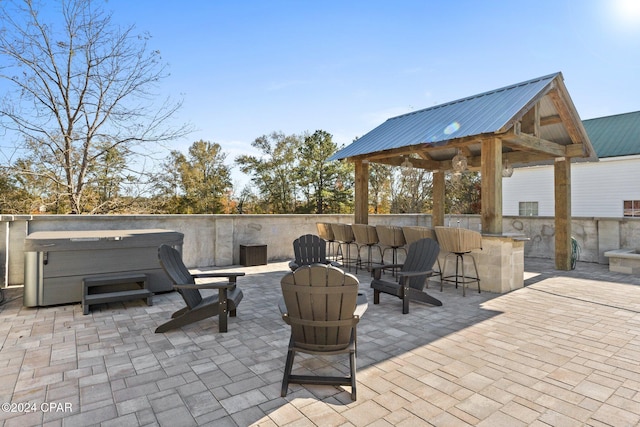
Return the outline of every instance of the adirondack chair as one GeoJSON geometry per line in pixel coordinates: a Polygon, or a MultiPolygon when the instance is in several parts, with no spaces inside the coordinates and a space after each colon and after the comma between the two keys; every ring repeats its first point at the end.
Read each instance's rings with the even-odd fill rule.
{"type": "Polygon", "coordinates": [[[412,300],[418,301],[436,306],[441,306],[442,302],[426,293],[424,290],[427,279],[433,275],[433,266],[439,253],[439,244],[433,239],[425,238],[413,242],[409,247],[404,264],[392,264],[373,268],[372,273],[374,278],[370,285],[374,290],[374,304],[379,304],[380,293],[385,293],[396,296],[403,300],[403,314],[409,313],[409,301],[412,300]],[[392,269],[399,268],[398,274],[399,282],[382,280],[380,275],[384,269],[392,269]]]}
{"type": "MultiPolygon", "coordinates": [[[[423,238],[430,238],[438,241],[436,235],[435,230],[432,228],[421,226],[403,226],[402,228],[405,239],[407,246],[416,241],[423,238]]],[[[440,254],[436,260],[437,269],[434,269],[434,276],[441,276],[442,269],[440,261],[440,257],[442,256],[442,245],[440,246],[441,251],[440,254]]],[[[428,280],[426,286],[428,289],[428,280]]]]}
{"type": "Polygon", "coordinates": [[[280,304],[280,310],[284,321],[292,327],[281,391],[282,397],[286,396],[289,383],[335,385],[351,385],[351,399],[356,401],[356,326],[367,307],[366,295],[358,293],[359,282],[356,277],[332,266],[318,264],[303,266],[283,277],[281,283],[283,298],[280,304]],[[296,352],[301,352],[320,355],[350,354],[350,376],[331,376],[295,375],[291,373],[296,352]]]}
{"type": "Polygon", "coordinates": [[[236,287],[236,279],[240,276],[244,276],[245,272],[215,272],[191,274],[184,264],[180,254],[177,250],[167,245],[161,245],[158,249],[158,258],[163,269],[169,277],[174,287],[182,296],[187,306],[173,313],[171,320],[159,326],[154,332],[161,333],[207,318],[219,315],[219,332],[227,332],[227,314],[229,313],[231,317],[235,317],[237,307],[243,297],[242,291],[236,287]],[[196,283],[195,278],[228,278],[228,282],[196,283]],[[200,292],[201,289],[218,289],[218,296],[214,295],[203,298],[200,292]]]}
{"type": "Polygon", "coordinates": [[[295,259],[289,263],[289,267],[293,272],[299,267],[305,265],[311,265],[316,263],[329,264],[339,268],[342,268],[341,264],[327,259],[326,254],[326,241],[318,236],[310,234],[306,234],[301,236],[293,241],[293,246],[295,259]]]}

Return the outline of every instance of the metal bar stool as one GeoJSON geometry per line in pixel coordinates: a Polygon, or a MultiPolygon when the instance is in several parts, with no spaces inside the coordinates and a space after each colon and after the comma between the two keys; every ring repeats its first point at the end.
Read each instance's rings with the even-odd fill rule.
{"type": "Polygon", "coordinates": [[[332,227],[330,223],[321,222],[317,222],[316,225],[319,237],[323,239],[327,242],[327,251],[326,255],[327,259],[331,259],[336,260],[335,242],[336,243],[332,227]]]}
{"type": "Polygon", "coordinates": [[[448,253],[445,258],[441,276],[441,291],[444,281],[448,282],[455,283],[456,289],[461,283],[463,290],[463,296],[466,296],[465,289],[467,284],[477,282],[478,292],[481,293],[479,275],[475,258],[471,252],[476,249],[482,249],[482,235],[478,232],[466,229],[449,227],[434,227],[441,249],[448,253]],[[455,274],[445,276],[447,261],[449,255],[456,255],[456,267],[455,274]],[[475,276],[470,276],[465,273],[465,255],[471,257],[475,271],[475,276]]]}
{"type": "Polygon", "coordinates": [[[372,248],[377,247],[380,253],[380,258],[382,263],[382,250],[378,243],[379,240],[376,229],[374,226],[363,224],[353,224],[352,227],[353,232],[358,251],[356,265],[356,274],[358,271],[358,267],[366,266],[367,271],[370,271],[373,264],[372,257],[372,248]],[[363,247],[367,247],[367,261],[363,263],[361,255],[361,250],[363,247]]]}
{"type": "Polygon", "coordinates": [[[355,245],[355,239],[351,225],[339,223],[330,223],[334,234],[335,241],[338,242],[338,247],[335,260],[340,262],[350,270],[354,260],[351,257],[351,245],[355,245]]]}
{"type": "MultiPolygon", "coordinates": [[[[377,225],[376,228],[379,240],[379,244],[385,247],[382,253],[382,262],[384,265],[384,255],[388,249],[392,251],[392,264],[397,264],[397,254],[398,250],[403,250],[406,257],[406,250],[404,246],[406,243],[403,232],[401,227],[385,225],[377,225]]],[[[394,268],[391,272],[395,277],[396,269],[394,268]]]]}

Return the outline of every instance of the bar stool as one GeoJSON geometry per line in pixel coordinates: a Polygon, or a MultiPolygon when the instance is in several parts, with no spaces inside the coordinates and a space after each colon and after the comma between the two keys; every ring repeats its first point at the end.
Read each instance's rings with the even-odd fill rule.
{"type": "Polygon", "coordinates": [[[472,251],[476,249],[482,249],[482,235],[478,232],[466,229],[450,227],[440,227],[435,227],[436,236],[442,250],[449,253],[445,257],[443,268],[441,272],[441,291],[444,281],[455,283],[457,289],[459,282],[462,286],[463,290],[463,296],[465,296],[465,288],[468,283],[477,282],[479,294],[481,292],[480,287],[480,279],[475,258],[472,251]],[[456,269],[454,275],[445,276],[447,261],[449,255],[456,255],[456,269]],[[472,260],[475,271],[475,276],[467,276],[465,272],[464,258],[467,254],[472,260]],[[461,266],[461,275],[460,271],[461,266]]]}
{"type": "Polygon", "coordinates": [[[352,228],[358,252],[356,264],[356,275],[358,271],[358,266],[366,265],[367,271],[370,271],[373,263],[372,260],[372,247],[377,247],[380,253],[380,258],[382,261],[382,250],[378,243],[379,240],[376,229],[374,226],[363,224],[353,224],[352,228]],[[362,261],[361,254],[361,250],[363,247],[367,247],[367,259],[366,263],[362,261]]]}
{"type": "Polygon", "coordinates": [[[355,239],[351,225],[339,223],[331,223],[331,227],[334,234],[335,241],[338,243],[338,247],[336,255],[336,262],[338,260],[350,270],[353,261],[351,257],[351,245],[355,245],[355,239]]]}
{"type": "Polygon", "coordinates": [[[334,235],[333,230],[330,223],[321,222],[317,222],[316,225],[319,237],[323,239],[327,242],[327,253],[326,255],[328,259],[334,259],[334,261],[336,257],[335,246],[335,239],[334,235]]]}
{"type": "MultiPolygon", "coordinates": [[[[379,244],[385,247],[382,253],[382,261],[384,265],[384,255],[388,249],[392,251],[392,264],[397,264],[397,254],[398,250],[403,250],[406,257],[406,250],[404,246],[406,243],[403,232],[401,227],[385,225],[377,225],[376,228],[379,240],[379,244]]],[[[392,270],[395,277],[396,268],[392,270]]]]}
{"type": "MultiPolygon", "coordinates": [[[[437,241],[436,233],[433,228],[422,226],[403,226],[402,228],[405,238],[407,247],[415,241],[425,238],[429,238],[437,241]]],[[[434,269],[434,272],[432,276],[442,276],[442,270],[440,261],[440,257],[442,254],[441,250],[440,253],[436,261],[437,269],[434,269]]],[[[428,286],[428,280],[427,282],[427,288],[428,286]]]]}

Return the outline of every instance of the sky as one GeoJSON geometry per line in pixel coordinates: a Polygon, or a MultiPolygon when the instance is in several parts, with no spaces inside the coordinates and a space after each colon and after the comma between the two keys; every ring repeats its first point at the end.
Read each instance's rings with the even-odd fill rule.
{"type": "MultiPolygon", "coordinates": [[[[105,9],[113,12],[114,22],[151,34],[150,48],[159,50],[171,73],[158,89],[161,94],[184,102],[176,120],[193,124],[195,131],[172,146],[182,152],[199,139],[220,143],[230,165],[238,155],[253,153],[251,141],[277,130],[289,135],[322,130],[329,132],[338,145],[347,145],[391,117],[517,83],[559,71],[582,120],[640,110],[640,0],[539,0],[535,1],[477,0],[460,1],[396,0],[265,0],[257,1],[229,0],[106,0],[105,9]]],[[[234,166],[233,173],[236,184],[247,182],[248,178],[234,166]]]]}

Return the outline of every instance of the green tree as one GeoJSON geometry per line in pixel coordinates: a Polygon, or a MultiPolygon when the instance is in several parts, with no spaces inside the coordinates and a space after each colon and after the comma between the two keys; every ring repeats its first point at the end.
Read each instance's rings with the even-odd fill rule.
{"type": "Polygon", "coordinates": [[[224,164],[226,157],[218,143],[212,143],[208,141],[199,140],[193,143],[188,151],[188,157],[179,168],[183,189],[188,206],[193,209],[193,213],[223,213],[222,199],[226,197],[228,191],[231,187],[230,168],[224,164]]]}
{"type": "Polygon", "coordinates": [[[154,195],[151,202],[152,211],[156,213],[164,213],[171,214],[182,213],[182,190],[180,174],[180,164],[186,160],[185,155],[176,150],[169,152],[169,155],[160,168],[160,172],[152,175],[151,181],[154,195]]]}
{"type": "Polygon", "coordinates": [[[295,213],[297,201],[297,189],[296,177],[298,170],[298,154],[301,143],[301,137],[297,135],[286,136],[281,132],[274,132],[269,135],[258,137],[251,145],[259,152],[261,156],[243,155],[236,158],[235,162],[239,165],[242,172],[250,176],[252,181],[256,186],[263,205],[262,210],[267,213],[295,213]]]}
{"type": "Polygon", "coordinates": [[[103,153],[98,162],[94,163],[87,171],[86,189],[85,192],[85,209],[90,213],[100,213],[119,212],[124,211],[130,207],[134,200],[130,195],[125,194],[125,188],[126,184],[131,184],[137,181],[136,177],[129,173],[127,166],[127,153],[123,152],[123,147],[117,147],[109,146],[104,148],[103,153]]]}
{"type": "Polygon", "coordinates": [[[421,213],[430,211],[432,204],[432,176],[431,172],[423,169],[413,168],[400,168],[395,170],[392,178],[394,185],[392,185],[392,207],[391,211],[394,213],[421,213]]]}
{"type": "Polygon", "coordinates": [[[471,172],[467,171],[458,176],[450,175],[445,183],[445,190],[446,194],[445,201],[445,212],[453,214],[479,214],[481,211],[481,177],[479,172],[471,172]]]}
{"type": "Polygon", "coordinates": [[[162,207],[172,213],[204,214],[223,213],[224,202],[231,188],[230,167],[224,164],[226,157],[219,144],[200,140],[193,143],[188,150],[187,156],[178,151],[172,151],[161,172],[155,180],[156,189],[163,200],[162,207]]]}
{"type": "Polygon", "coordinates": [[[39,180],[48,181],[50,189],[67,198],[68,212],[79,213],[90,211],[92,203],[85,200],[90,170],[115,148],[128,151],[145,144],[172,140],[186,134],[189,129],[185,126],[174,128],[169,121],[181,104],[167,101],[158,103],[153,91],[161,80],[167,76],[166,67],[161,61],[160,53],[148,47],[148,37],[135,34],[133,26],[121,28],[112,22],[112,15],[95,6],[91,0],[67,0],[60,2],[40,3],[32,0],[0,2],[0,52],[4,65],[0,70],[0,78],[5,80],[11,88],[0,104],[0,119],[11,135],[16,135],[16,144],[25,143],[20,148],[29,154],[29,160],[41,166],[36,170],[24,170],[14,165],[14,174],[38,174],[39,180]],[[44,22],[45,16],[58,16],[56,21],[44,22]]]}
{"type": "Polygon", "coordinates": [[[245,185],[242,189],[239,195],[235,198],[237,203],[237,213],[240,214],[263,213],[259,211],[259,201],[257,195],[252,191],[251,186],[245,185]]]}
{"type": "Polygon", "coordinates": [[[53,174],[46,170],[42,164],[27,158],[28,159],[18,159],[13,166],[9,170],[14,178],[17,186],[24,196],[23,213],[48,213],[55,214],[67,212],[69,207],[67,198],[61,190],[63,187],[53,174]],[[55,179],[43,180],[41,177],[47,175],[55,179]],[[12,173],[16,168],[23,172],[19,174],[12,173]]]}
{"type": "Polygon", "coordinates": [[[392,167],[388,165],[377,163],[369,163],[369,204],[371,212],[376,214],[389,213],[391,204],[391,183],[392,167]]]}
{"type": "Polygon", "coordinates": [[[298,176],[300,187],[306,190],[307,200],[307,212],[313,212],[318,214],[342,212],[346,205],[353,204],[344,202],[352,199],[353,171],[351,167],[346,167],[342,162],[329,162],[328,159],[338,150],[338,146],[332,140],[332,135],[322,130],[317,130],[313,134],[305,136],[299,150],[300,154],[300,159],[298,167],[298,176]]]}
{"type": "Polygon", "coordinates": [[[17,183],[15,178],[8,173],[6,169],[0,169],[0,214],[19,214],[30,213],[32,210],[32,202],[30,194],[25,190],[20,188],[17,183]]]}

